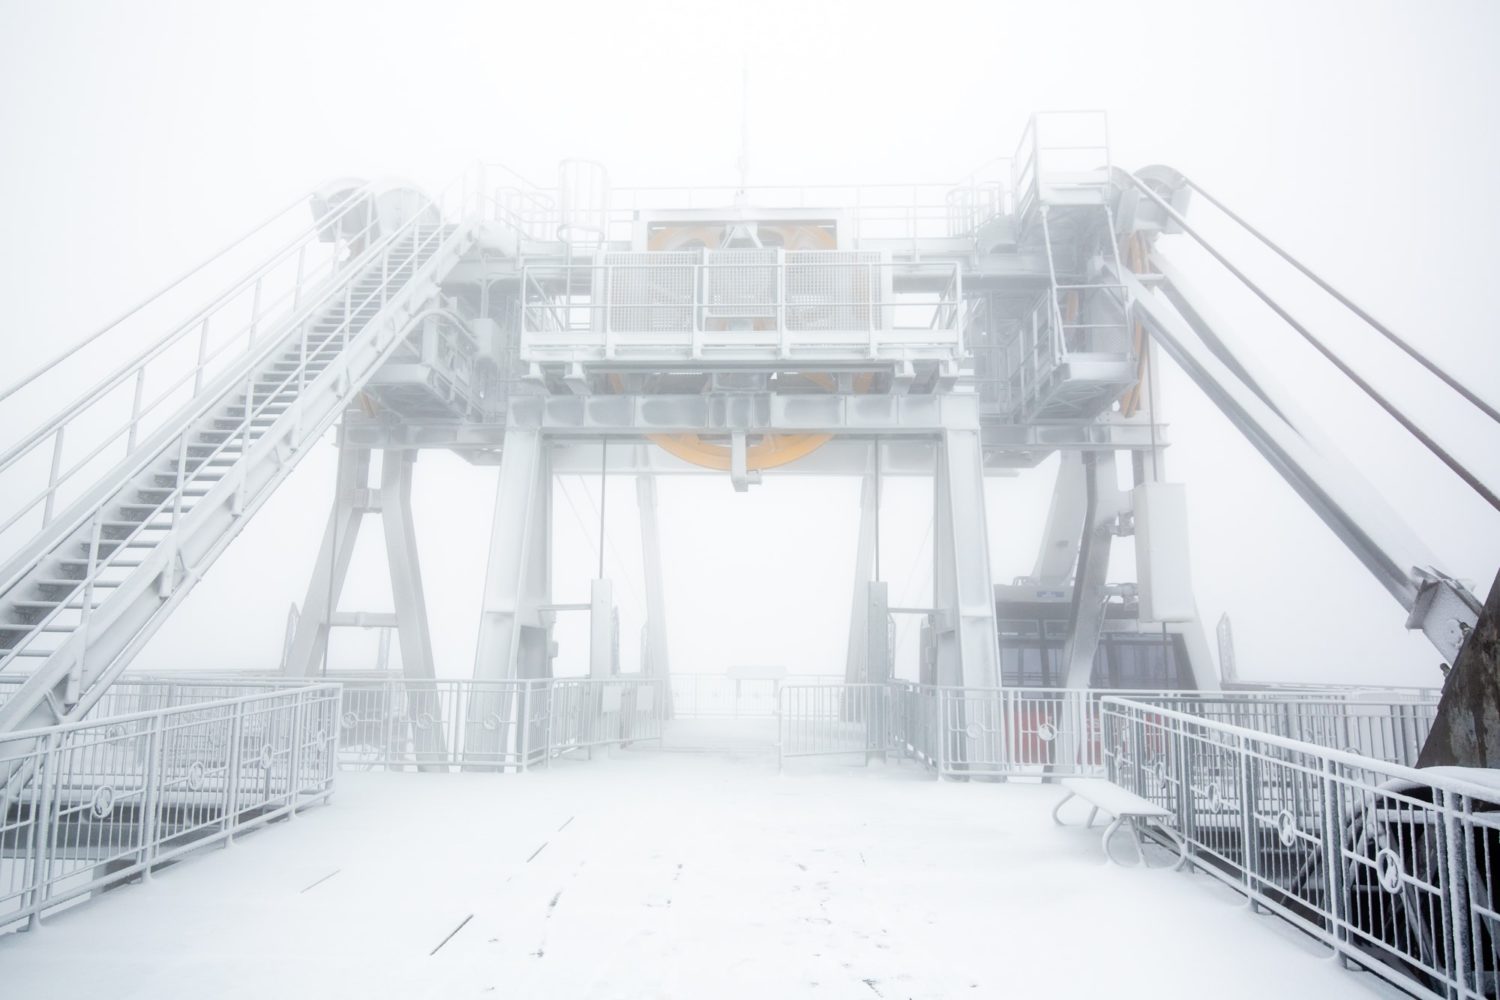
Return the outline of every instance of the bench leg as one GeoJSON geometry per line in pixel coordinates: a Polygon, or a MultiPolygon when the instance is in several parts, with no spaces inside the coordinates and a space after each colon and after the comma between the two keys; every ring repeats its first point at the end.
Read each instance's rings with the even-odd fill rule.
{"type": "Polygon", "coordinates": [[[1086,824],[1086,828],[1092,828],[1093,825],[1099,812],[1099,808],[1095,806],[1091,808],[1088,819],[1086,824]]]}
{"type": "Polygon", "coordinates": [[[1158,822],[1155,826],[1174,843],[1178,851],[1178,859],[1173,870],[1180,870],[1188,866],[1189,862],[1188,853],[1188,844],[1183,836],[1166,824],[1158,822]]]}
{"type": "Polygon", "coordinates": [[[1135,867],[1148,867],[1147,859],[1144,850],[1144,846],[1139,833],[1139,820],[1132,818],[1127,823],[1131,839],[1137,852],[1138,859],[1135,867]]]}
{"type": "Polygon", "coordinates": [[[1073,798],[1075,793],[1069,790],[1065,796],[1057,802],[1051,814],[1054,823],[1058,825],[1065,825],[1061,819],[1059,814],[1062,806],[1073,798]]]}
{"type": "Polygon", "coordinates": [[[1101,841],[1103,851],[1108,862],[1120,864],[1115,858],[1111,852],[1110,845],[1111,839],[1120,828],[1123,821],[1119,818],[1113,818],[1112,822],[1105,827],[1101,841]]]}

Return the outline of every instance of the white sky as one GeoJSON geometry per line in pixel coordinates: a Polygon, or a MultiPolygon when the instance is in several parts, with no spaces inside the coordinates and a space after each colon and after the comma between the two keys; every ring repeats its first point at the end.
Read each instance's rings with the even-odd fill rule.
{"type": "MultiPolygon", "coordinates": [[[[1500,9],[1489,3],[757,3],[753,4],[33,3],[0,0],[0,189],[7,193],[0,284],[8,321],[0,333],[0,366],[15,372],[77,338],[297,193],[335,175],[402,175],[437,184],[480,155],[545,180],[565,155],[602,159],[618,183],[733,182],[739,141],[740,53],[749,55],[752,180],[759,183],[947,180],[1012,149],[1031,110],[1093,106],[1109,111],[1115,162],[1131,168],[1164,161],[1195,177],[1492,400],[1500,399],[1487,304],[1500,162],[1492,101],[1500,76],[1489,50],[1500,33],[1500,9]]],[[[1163,415],[1170,423],[1169,477],[1188,482],[1196,585],[1208,628],[1227,609],[1234,620],[1242,676],[1435,683],[1437,654],[1401,628],[1404,614],[1187,381],[1167,371],[1163,415]]],[[[843,669],[858,483],[777,478],[743,496],[718,477],[665,482],[662,509],[673,669],[718,671],[737,663],[779,664],[800,673],[843,669]]],[[[269,667],[276,661],[287,604],[301,598],[332,488],[332,448],[310,456],[142,656],[144,666],[269,667]]],[[[1223,303],[1264,345],[1264,355],[1427,542],[1444,567],[1486,590],[1500,560],[1500,519],[1248,299],[1223,303]]],[[[456,677],[470,671],[495,472],[432,453],[418,463],[417,516],[440,673],[456,677]]],[[[1319,329],[1493,485],[1500,484],[1500,436],[1370,335],[1340,320],[1319,329]]],[[[991,483],[989,528],[996,581],[1028,572],[1039,537],[1053,462],[1029,475],[991,483]]],[[[926,484],[891,486],[884,515],[885,573],[898,599],[921,600],[923,581],[912,576],[928,526],[926,484]]],[[[592,567],[597,483],[570,482],[558,504],[557,599],[582,599],[592,567]]],[[[610,484],[610,558],[632,658],[641,616],[632,483],[610,484]]],[[[389,607],[374,545],[364,552],[345,609],[389,607]]],[[[357,666],[365,650],[354,635],[335,645],[335,666],[357,666]]],[[[582,633],[563,632],[564,665],[580,662],[582,633]]]]}

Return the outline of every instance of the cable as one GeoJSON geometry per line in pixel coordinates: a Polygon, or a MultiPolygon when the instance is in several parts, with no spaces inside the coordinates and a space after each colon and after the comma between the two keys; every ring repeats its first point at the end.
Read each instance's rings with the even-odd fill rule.
{"type": "Polygon", "coordinates": [[[1358,387],[1496,510],[1500,512],[1500,496],[1492,491],[1348,365],[1214,247],[1159,195],[1134,175],[1128,175],[1132,183],[1154,201],[1190,236],[1336,368],[1358,387]]]}
{"type": "Polygon", "coordinates": [[[1325,291],[1432,374],[1493,420],[1500,424],[1500,410],[1488,403],[1420,352],[1413,346],[1291,255],[1193,180],[1183,177],[1187,185],[1305,276],[1325,291]]]}

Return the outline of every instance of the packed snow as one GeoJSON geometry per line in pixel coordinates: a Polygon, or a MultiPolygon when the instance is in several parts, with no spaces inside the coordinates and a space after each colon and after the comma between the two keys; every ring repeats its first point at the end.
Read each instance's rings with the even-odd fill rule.
{"type": "Polygon", "coordinates": [[[0,937],[0,995],[19,998],[402,998],[889,998],[1133,996],[1234,998],[1370,996],[1385,992],[1370,975],[1348,971],[1274,917],[1252,914],[1241,899],[1205,875],[1108,865],[1100,852],[1099,829],[1053,826],[1048,812],[1064,791],[1052,784],[936,782],[911,763],[793,761],[778,775],[774,754],[700,753],[634,748],[519,775],[344,772],[332,803],[260,831],[49,919],[41,931],[0,937]]]}

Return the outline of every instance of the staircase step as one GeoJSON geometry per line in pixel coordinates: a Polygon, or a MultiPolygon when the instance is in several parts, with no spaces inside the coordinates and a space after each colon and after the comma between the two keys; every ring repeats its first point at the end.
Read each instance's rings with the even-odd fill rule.
{"type": "MultiPolygon", "coordinates": [[[[90,561],[86,558],[75,558],[67,557],[59,560],[60,565],[66,567],[77,567],[87,573],[90,561]]],[[[144,564],[141,560],[119,560],[110,563],[108,569],[122,569],[135,568],[144,564]]]]}
{"type": "MultiPolygon", "coordinates": [[[[83,580],[55,578],[40,578],[30,582],[40,587],[55,589],[67,588],[71,591],[85,584],[83,580]]],[[[120,581],[97,579],[94,582],[94,589],[112,589],[121,585],[120,581]]]]}
{"type": "Polygon", "coordinates": [[[149,515],[158,511],[163,505],[159,502],[155,503],[122,503],[117,506],[122,511],[134,511],[139,512],[143,515],[149,515]]]}

